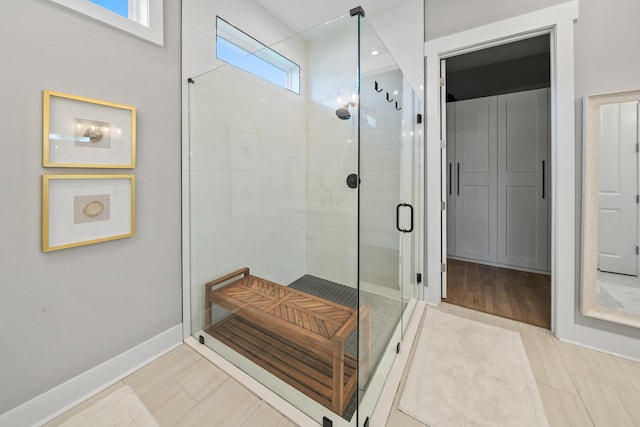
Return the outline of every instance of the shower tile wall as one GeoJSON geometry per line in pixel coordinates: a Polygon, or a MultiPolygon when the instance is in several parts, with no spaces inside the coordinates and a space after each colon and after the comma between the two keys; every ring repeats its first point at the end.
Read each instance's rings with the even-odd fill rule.
{"type": "MultiPolygon", "coordinates": [[[[195,286],[192,296],[193,306],[203,309],[204,283],[241,267],[249,267],[252,273],[286,285],[306,273],[306,219],[305,215],[306,189],[306,135],[305,128],[306,106],[303,96],[288,91],[230,66],[226,66],[196,80],[191,90],[192,121],[191,150],[191,240],[192,254],[191,279],[195,286]]],[[[199,330],[202,326],[202,318],[194,321],[193,330],[199,330]]]]}
{"type": "MultiPolygon", "coordinates": [[[[267,268],[282,267],[275,279],[285,283],[305,273],[305,218],[299,207],[305,203],[305,151],[304,95],[285,94],[280,105],[275,105],[274,93],[282,93],[282,89],[260,82],[248,87],[253,78],[242,72],[236,71],[238,82],[229,81],[226,88],[239,87],[243,93],[219,95],[222,101],[217,111],[195,111],[201,116],[207,116],[207,120],[198,120],[199,126],[196,135],[189,135],[190,112],[189,89],[186,80],[218,67],[223,63],[215,58],[216,14],[269,45],[289,37],[293,32],[250,0],[225,1],[217,0],[195,0],[183,3],[182,48],[183,95],[183,138],[190,144],[183,144],[184,155],[191,161],[183,163],[185,204],[183,234],[188,245],[183,248],[185,255],[190,256],[190,265],[185,265],[185,279],[192,284],[191,295],[192,331],[198,331],[202,326],[204,283],[249,262],[253,272],[272,274],[267,268]],[[269,123],[254,123],[261,110],[270,110],[269,123]],[[267,195],[257,196],[255,182],[269,191],[267,195]],[[255,209],[263,209],[268,214],[258,215],[255,209]],[[243,97],[248,90],[253,101],[243,97]],[[246,164],[239,160],[242,154],[246,155],[246,164]],[[268,103],[259,103],[260,99],[267,99],[268,103]],[[273,152],[265,147],[277,147],[273,152]]],[[[278,46],[278,52],[304,67],[304,43],[299,40],[278,46]]]]}
{"type": "Polygon", "coordinates": [[[357,110],[350,106],[351,118],[347,120],[339,120],[335,113],[336,109],[352,101],[357,93],[356,81],[357,77],[357,43],[355,26],[346,28],[342,31],[319,34],[307,43],[308,92],[307,111],[307,142],[308,146],[307,169],[307,274],[356,288],[357,272],[357,190],[346,186],[346,177],[352,173],[357,173],[357,110]]]}
{"type": "Polygon", "coordinates": [[[361,148],[362,168],[361,207],[361,278],[366,283],[399,290],[399,262],[399,234],[396,228],[396,207],[400,201],[401,188],[400,175],[402,142],[401,110],[397,110],[395,102],[402,107],[402,75],[398,69],[363,76],[361,89],[362,109],[363,116],[361,130],[362,144],[361,148]],[[377,80],[381,93],[373,88],[377,80]],[[389,103],[386,98],[387,92],[393,101],[389,103]]]}

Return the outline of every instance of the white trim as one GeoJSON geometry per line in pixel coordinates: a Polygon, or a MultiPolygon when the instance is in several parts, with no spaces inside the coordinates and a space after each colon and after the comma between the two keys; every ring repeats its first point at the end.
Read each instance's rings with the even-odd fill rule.
{"type": "MultiPolygon", "coordinates": [[[[136,12],[133,17],[127,18],[117,14],[88,0],[48,0],[71,10],[118,29],[161,46],[164,46],[164,27],[163,0],[147,0],[145,5],[137,4],[135,10],[136,12]],[[148,7],[146,15],[140,16],[145,10],[144,6],[148,7]]],[[[141,3],[140,0],[134,0],[141,3]]]]}
{"type": "Polygon", "coordinates": [[[7,426],[39,426],[51,420],[84,401],[180,345],[182,340],[182,325],[179,324],[171,328],[95,367],[63,383],[0,415],[0,425],[7,426]]]}
{"type": "Polygon", "coordinates": [[[319,423],[314,420],[298,409],[281,397],[233,364],[206,346],[201,344],[194,338],[190,336],[186,338],[184,342],[204,357],[213,363],[222,370],[259,397],[301,427],[318,427],[319,423]]]}
{"type": "Polygon", "coordinates": [[[569,2],[425,42],[426,70],[426,169],[430,175],[427,179],[427,196],[425,209],[427,213],[427,263],[428,269],[426,300],[429,304],[439,305],[441,300],[441,283],[440,264],[443,260],[441,248],[440,189],[441,184],[439,130],[440,122],[439,87],[440,59],[449,56],[536,35],[542,32],[551,33],[552,51],[556,53],[551,63],[556,65],[552,74],[552,171],[554,190],[552,194],[552,294],[552,327],[556,336],[563,336],[573,322],[575,278],[575,148],[573,58],[573,20],[578,18],[578,0],[569,2]]]}

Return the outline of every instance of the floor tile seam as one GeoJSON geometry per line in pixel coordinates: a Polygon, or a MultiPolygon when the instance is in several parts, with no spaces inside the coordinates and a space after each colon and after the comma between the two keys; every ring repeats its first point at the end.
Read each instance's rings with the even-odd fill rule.
{"type": "MultiPolygon", "coordinates": [[[[629,373],[622,362],[625,359],[620,359],[616,357],[613,357],[614,361],[624,374],[624,375],[628,377],[631,382],[637,390],[639,394],[640,392],[640,375],[634,375],[629,373]],[[634,381],[634,378],[637,378],[637,381],[634,381]]],[[[634,362],[636,363],[640,366],[640,362],[634,362]]],[[[628,361],[632,362],[633,364],[633,361],[628,361]]]]}
{"type": "MultiPolygon", "coordinates": [[[[626,392],[623,390],[619,390],[619,389],[608,384],[603,383],[580,375],[575,375],[576,378],[579,378],[585,381],[598,383],[598,385],[603,385],[608,387],[613,388],[616,393],[616,397],[617,397],[626,414],[629,418],[633,420],[633,416],[629,411],[618,393],[619,391],[626,392]]],[[[576,385],[576,388],[579,394],[580,399],[587,413],[588,414],[593,425],[597,425],[591,413],[590,408],[586,403],[580,390],[576,385]]],[[[573,374],[569,374],[571,375],[573,381],[573,374]]]]}
{"type": "MultiPolygon", "coordinates": [[[[582,376],[574,374],[569,368],[568,363],[563,354],[560,348],[561,343],[565,345],[571,345],[564,343],[555,337],[552,337],[552,341],[560,357],[562,363],[566,372],[567,372],[572,383],[581,400],[585,403],[580,394],[580,391],[576,383],[574,376],[584,378],[582,376]]],[[[593,422],[593,418],[591,421],[593,422]]],[[[585,408],[586,410],[586,405],[585,408]]]]}
{"type": "MultiPolygon", "coordinates": [[[[623,371],[623,375],[629,382],[634,390],[632,391],[626,388],[622,388],[607,381],[606,377],[603,378],[601,372],[597,369],[594,371],[598,378],[590,378],[584,375],[579,372],[572,372],[567,367],[567,370],[573,381],[574,377],[576,377],[603,385],[614,389],[617,391],[621,391],[627,393],[636,394],[640,395],[640,391],[635,383],[631,379],[627,373],[623,371]]],[[[575,380],[574,383],[575,386],[575,380]]]]}
{"type": "MultiPolygon", "coordinates": [[[[265,405],[271,410],[281,416],[283,416],[282,414],[262,399],[259,398],[258,403],[245,417],[240,425],[240,427],[246,426],[246,424],[247,420],[264,404],[265,405]]],[[[253,426],[247,426],[248,427],[255,427],[253,426]]]]}

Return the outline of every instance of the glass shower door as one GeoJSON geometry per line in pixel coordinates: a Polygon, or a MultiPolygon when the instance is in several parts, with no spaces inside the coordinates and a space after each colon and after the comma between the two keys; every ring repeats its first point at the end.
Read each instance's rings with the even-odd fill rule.
{"type": "Polygon", "coordinates": [[[364,19],[360,21],[360,158],[359,215],[359,280],[360,334],[359,353],[360,425],[372,414],[396,355],[402,338],[403,313],[413,297],[415,262],[414,258],[416,217],[414,198],[414,122],[414,97],[401,71],[373,29],[364,19]]]}

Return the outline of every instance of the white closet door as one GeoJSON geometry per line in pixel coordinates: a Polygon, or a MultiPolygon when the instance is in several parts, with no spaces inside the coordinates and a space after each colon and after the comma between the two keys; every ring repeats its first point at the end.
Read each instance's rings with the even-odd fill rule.
{"type": "Polygon", "coordinates": [[[544,270],[548,270],[549,230],[548,226],[549,192],[549,164],[548,159],[549,129],[548,88],[498,96],[498,263],[544,270]]]}
{"type": "Polygon", "coordinates": [[[637,225],[638,205],[636,200],[637,190],[637,158],[635,145],[638,140],[638,102],[601,105],[600,142],[600,173],[598,245],[598,268],[602,271],[633,275],[637,275],[637,225]]]}
{"type": "Polygon", "coordinates": [[[495,262],[497,258],[497,201],[496,197],[497,147],[496,129],[497,125],[497,97],[487,97],[463,101],[456,103],[456,118],[455,163],[452,167],[456,182],[453,190],[456,196],[455,205],[455,256],[495,262]]]}
{"type": "Polygon", "coordinates": [[[456,103],[451,102],[446,105],[447,124],[446,135],[446,154],[447,158],[446,167],[446,177],[447,181],[446,192],[447,230],[447,255],[455,255],[455,249],[455,187],[456,183],[455,178],[454,166],[456,162],[455,155],[455,107],[456,103]]]}

